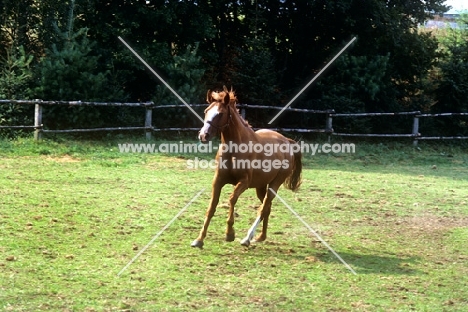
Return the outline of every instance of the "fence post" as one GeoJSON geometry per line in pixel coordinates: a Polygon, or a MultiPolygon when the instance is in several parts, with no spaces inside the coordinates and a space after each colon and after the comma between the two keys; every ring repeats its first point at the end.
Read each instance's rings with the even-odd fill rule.
{"type": "Polygon", "coordinates": [[[38,103],[35,104],[34,124],[35,127],[34,138],[37,142],[38,141],[42,139],[42,108],[41,104],[38,104],[42,101],[40,100],[36,100],[38,103]]]}
{"type": "Polygon", "coordinates": [[[413,145],[415,148],[418,144],[418,140],[416,138],[419,134],[419,116],[416,114],[415,113],[413,120],[413,126],[412,133],[415,137],[413,141],[413,145]]]}
{"type": "Polygon", "coordinates": [[[327,115],[326,113],[326,124],[325,129],[328,133],[328,142],[332,141],[331,140],[331,133],[333,132],[332,123],[332,115],[328,113],[327,115]]]}
{"type": "Polygon", "coordinates": [[[148,102],[145,106],[146,108],[145,127],[146,138],[147,140],[151,140],[152,138],[152,104],[154,103],[148,104],[148,102]]]}

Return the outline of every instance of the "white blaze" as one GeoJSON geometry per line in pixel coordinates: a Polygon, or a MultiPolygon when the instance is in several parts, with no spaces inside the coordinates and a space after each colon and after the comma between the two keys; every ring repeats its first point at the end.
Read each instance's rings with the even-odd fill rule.
{"type": "Polygon", "coordinates": [[[216,104],[216,106],[214,106],[205,113],[205,119],[204,124],[200,131],[200,134],[203,134],[208,133],[209,129],[211,126],[209,122],[212,122],[215,117],[219,114],[219,108],[216,104]]]}

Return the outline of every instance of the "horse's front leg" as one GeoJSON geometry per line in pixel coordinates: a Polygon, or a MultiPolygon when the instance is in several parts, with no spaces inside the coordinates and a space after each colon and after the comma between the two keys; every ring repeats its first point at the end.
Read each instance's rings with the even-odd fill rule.
{"type": "Polygon", "coordinates": [[[226,240],[230,242],[235,240],[235,231],[233,227],[234,223],[234,208],[237,201],[239,197],[248,187],[248,182],[246,181],[241,181],[236,184],[236,185],[233,192],[230,196],[229,201],[229,209],[227,221],[226,240]]]}
{"type": "Polygon", "coordinates": [[[213,182],[212,189],[212,195],[210,203],[208,208],[206,212],[204,223],[199,235],[192,243],[191,246],[194,247],[202,248],[204,244],[203,240],[205,239],[207,232],[208,227],[212,218],[216,212],[216,208],[218,204],[221,190],[223,186],[224,185],[218,184],[216,180],[213,182]]]}

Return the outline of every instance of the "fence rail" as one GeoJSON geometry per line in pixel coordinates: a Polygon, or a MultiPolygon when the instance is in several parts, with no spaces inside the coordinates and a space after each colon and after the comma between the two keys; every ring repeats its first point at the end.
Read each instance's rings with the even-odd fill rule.
{"type": "Polygon", "coordinates": [[[334,113],[330,115],[333,117],[364,117],[383,116],[391,116],[410,115],[416,115],[421,114],[420,111],[414,111],[412,112],[402,112],[382,113],[334,113]]]}
{"type": "MultiPolygon", "coordinates": [[[[34,129],[34,138],[39,141],[44,133],[73,133],[103,131],[127,131],[144,130],[147,139],[151,138],[153,132],[170,131],[196,131],[200,128],[158,128],[153,126],[152,121],[153,110],[172,108],[187,108],[183,105],[156,105],[152,102],[127,103],[117,102],[93,102],[71,101],[16,100],[0,100],[0,104],[10,104],[35,105],[34,121],[34,125],[16,125],[12,126],[0,125],[0,129],[34,129]],[[42,112],[43,108],[52,105],[77,106],[105,106],[128,107],[145,107],[145,121],[143,126],[137,127],[116,127],[54,130],[44,129],[42,112]]],[[[355,137],[408,138],[413,138],[413,144],[416,145],[419,140],[455,140],[468,139],[468,136],[424,136],[419,133],[419,122],[420,118],[433,118],[451,116],[468,116],[468,113],[454,113],[424,114],[419,111],[386,113],[335,113],[334,109],[320,110],[315,110],[295,108],[288,108],[284,111],[291,112],[314,114],[322,114],[326,116],[324,128],[314,129],[284,128],[269,128],[276,131],[310,133],[326,133],[332,136],[355,137]],[[413,116],[412,133],[400,134],[379,134],[347,133],[335,132],[333,128],[333,119],[350,117],[354,118],[359,117],[379,117],[382,116],[413,116]]],[[[241,115],[245,118],[247,109],[259,109],[280,110],[284,107],[241,104],[236,105],[240,110],[241,115]]],[[[191,104],[191,107],[206,107],[208,104],[191,104]]]]}

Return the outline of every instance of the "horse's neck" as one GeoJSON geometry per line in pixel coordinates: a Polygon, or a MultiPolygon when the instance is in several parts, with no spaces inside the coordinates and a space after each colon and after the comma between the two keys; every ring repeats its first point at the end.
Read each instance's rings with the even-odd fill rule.
{"type": "Polygon", "coordinates": [[[223,143],[230,142],[241,143],[239,142],[254,141],[255,133],[247,124],[242,118],[236,110],[231,113],[231,120],[229,126],[224,129],[221,134],[221,140],[223,143]]]}

